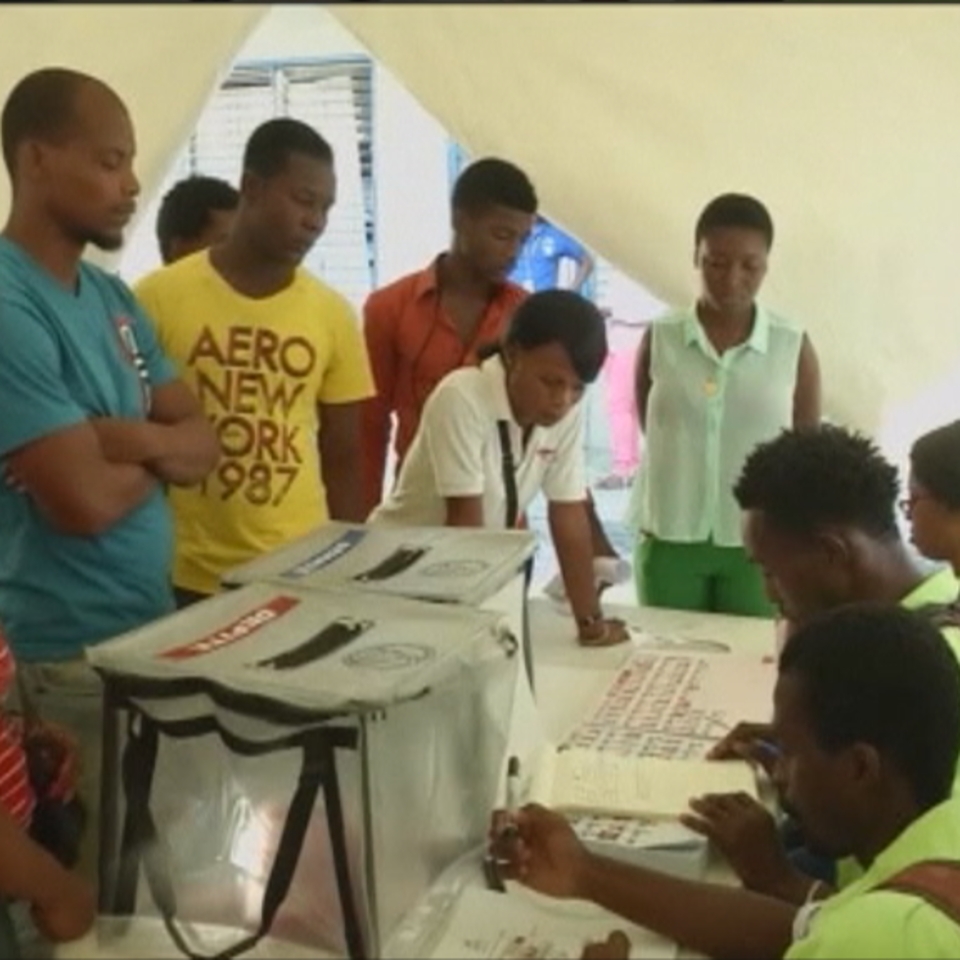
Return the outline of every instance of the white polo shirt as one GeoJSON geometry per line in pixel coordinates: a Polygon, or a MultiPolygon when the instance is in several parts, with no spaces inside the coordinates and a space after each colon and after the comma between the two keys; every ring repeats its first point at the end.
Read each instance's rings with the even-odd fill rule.
{"type": "Polygon", "coordinates": [[[540,490],[552,502],[584,501],[586,487],[583,448],[581,404],[576,404],[560,422],[549,428],[533,427],[524,450],[522,430],[513,417],[506,391],[504,366],[498,355],[485,360],[479,367],[466,367],[451,372],[439,384],[425,403],[417,435],[408,451],[393,491],[369,517],[369,523],[387,522],[413,526],[442,526],[446,520],[445,498],[482,496],[485,528],[506,528],[506,498],[498,421],[506,421],[512,447],[519,513],[523,513],[540,490]]]}

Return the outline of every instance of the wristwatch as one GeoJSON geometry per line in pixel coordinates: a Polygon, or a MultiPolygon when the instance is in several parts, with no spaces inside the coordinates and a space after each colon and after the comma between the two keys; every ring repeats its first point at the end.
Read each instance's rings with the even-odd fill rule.
{"type": "Polygon", "coordinates": [[[581,628],[589,628],[599,624],[603,624],[605,619],[603,613],[599,611],[585,617],[577,618],[577,625],[581,628]]]}

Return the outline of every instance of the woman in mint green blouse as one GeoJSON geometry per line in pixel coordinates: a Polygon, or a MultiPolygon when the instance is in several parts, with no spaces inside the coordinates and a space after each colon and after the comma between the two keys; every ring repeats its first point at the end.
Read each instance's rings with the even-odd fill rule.
{"type": "Polygon", "coordinates": [[[775,437],[783,428],[816,425],[820,419],[820,374],[816,353],[808,336],[755,302],[765,275],[774,232],[770,214],[759,200],[740,194],[724,194],[709,202],[695,226],[695,263],[701,275],[701,291],[694,308],[672,312],[650,325],[639,347],[636,378],[637,411],[645,437],[644,460],[632,494],[632,516],[640,535],[635,558],[638,598],[644,605],[757,616],[774,616],[760,572],[746,554],[742,543],[739,511],[731,490],[746,457],[755,445],[775,437]]]}

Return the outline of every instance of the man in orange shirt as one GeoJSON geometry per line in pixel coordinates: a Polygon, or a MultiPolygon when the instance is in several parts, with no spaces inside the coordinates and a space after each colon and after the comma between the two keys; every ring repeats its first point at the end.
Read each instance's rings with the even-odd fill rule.
{"type": "Polygon", "coordinates": [[[498,339],[511,313],[528,294],[523,288],[506,280],[534,222],[538,202],[535,190],[527,175],[512,163],[489,157],[469,165],[456,180],[452,197],[452,246],[424,269],[401,278],[369,295],[364,308],[364,333],[378,395],[364,404],[362,447],[364,502],[368,512],[378,505],[382,496],[393,413],[397,418],[395,450],[398,468],[417,430],[423,405],[441,379],[456,368],[477,362],[476,348],[498,339]]]}

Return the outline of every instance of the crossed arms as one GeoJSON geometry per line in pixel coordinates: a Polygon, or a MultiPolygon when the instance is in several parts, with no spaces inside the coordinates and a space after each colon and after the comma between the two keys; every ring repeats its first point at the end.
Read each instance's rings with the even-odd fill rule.
{"type": "Polygon", "coordinates": [[[176,380],[155,388],[149,420],[100,417],[73,424],[26,443],[6,456],[5,465],[8,479],[23,489],[55,529],[67,535],[92,536],[102,534],[143,502],[158,483],[189,486],[198,482],[214,467],[219,456],[219,444],[213,427],[205,416],[196,397],[182,381],[176,380]]]}

